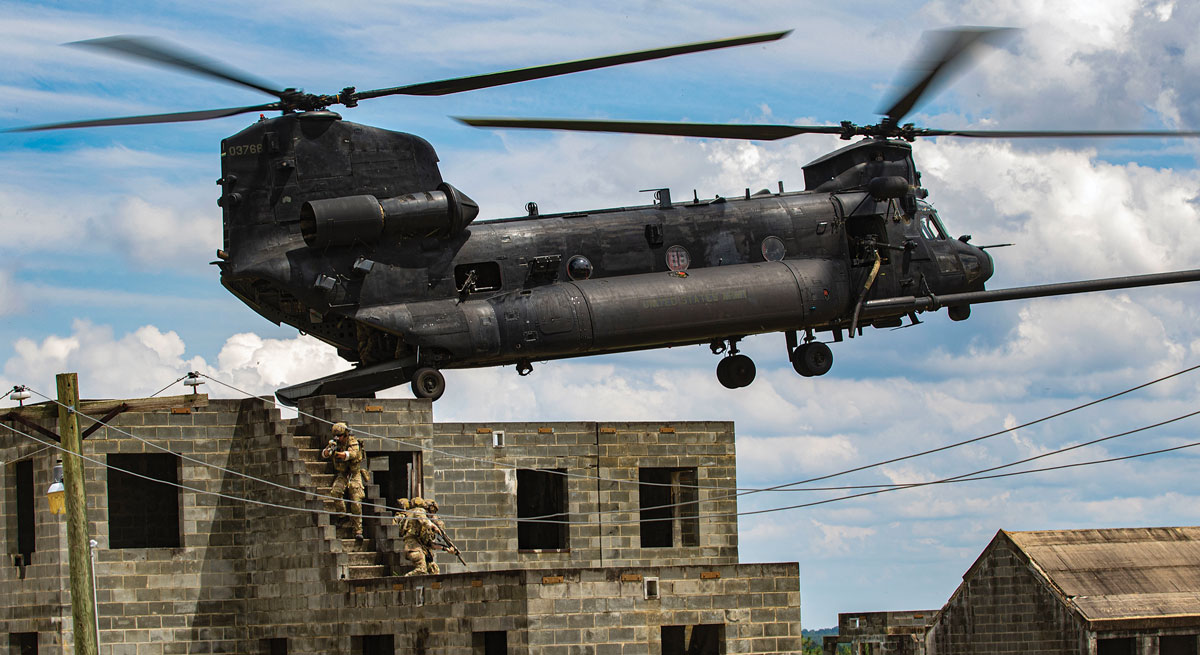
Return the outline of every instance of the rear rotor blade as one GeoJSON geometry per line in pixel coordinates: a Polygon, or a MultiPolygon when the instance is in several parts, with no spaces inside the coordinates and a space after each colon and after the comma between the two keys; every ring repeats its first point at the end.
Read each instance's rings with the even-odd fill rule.
{"type": "Polygon", "coordinates": [[[277,110],[283,108],[279,102],[254,106],[150,115],[76,121],[32,126],[3,130],[7,132],[27,132],[90,127],[146,124],[197,121],[226,117],[248,112],[277,110]]]}
{"type": "Polygon", "coordinates": [[[405,95],[442,95],[485,88],[619,65],[723,48],[774,41],[791,34],[789,30],[784,31],[723,39],[565,62],[560,63],[409,85],[362,92],[355,95],[358,100],[398,94],[405,95]]]}
{"type": "Polygon", "coordinates": [[[967,61],[966,55],[985,42],[996,43],[1016,32],[1011,28],[958,28],[927,32],[924,38],[927,42],[926,55],[910,65],[907,81],[891,106],[880,112],[896,124],[911,111],[923,96],[948,82],[950,77],[963,69],[967,61]]]}
{"type": "Polygon", "coordinates": [[[283,92],[272,88],[268,83],[259,81],[246,74],[196,54],[188,53],[164,41],[147,37],[124,35],[66,43],[65,45],[96,48],[128,58],[141,60],[172,67],[196,74],[213,78],[251,88],[276,97],[282,97],[283,92]]]}
{"type": "Polygon", "coordinates": [[[477,127],[529,129],[546,129],[572,131],[626,133],[708,138],[722,138],[756,140],[774,140],[802,134],[843,134],[844,127],[838,126],[750,125],[629,121],[550,119],[493,118],[472,118],[454,117],[458,122],[477,127]]]}

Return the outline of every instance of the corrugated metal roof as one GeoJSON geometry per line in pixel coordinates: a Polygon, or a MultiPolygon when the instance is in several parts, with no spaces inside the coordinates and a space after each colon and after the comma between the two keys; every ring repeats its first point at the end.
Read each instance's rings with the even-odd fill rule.
{"type": "Polygon", "coordinates": [[[1018,532],[1004,532],[1089,620],[1118,619],[1188,615],[1200,615],[1200,527],[1176,527],[1018,532]]]}

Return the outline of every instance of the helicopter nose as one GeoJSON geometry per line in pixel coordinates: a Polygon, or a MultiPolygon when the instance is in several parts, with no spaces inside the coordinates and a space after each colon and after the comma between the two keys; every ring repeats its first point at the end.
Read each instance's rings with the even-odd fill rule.
{"type": "Polygon", "coordinates": [[[990,255],[984,250],[961,241],[958,250],[958,255],[964,271],[967,290],[982,290],[984,284],[992,275],[994,271],[994,264],[990,255]]]}
{"type": "Polygon", "coordinates": [[[976,249],[979,251],[980,273],[980,284],[986,282],[994,274],[994,263],[992,258],[989,253],[982,249],[976,249]]]}

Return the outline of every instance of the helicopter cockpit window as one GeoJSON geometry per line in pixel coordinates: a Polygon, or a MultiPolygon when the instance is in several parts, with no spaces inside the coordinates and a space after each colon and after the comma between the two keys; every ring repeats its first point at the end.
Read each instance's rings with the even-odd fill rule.
{"type": "Polygon", "coordinates": [[[455,267],[455,285],[460,293],[475,293],[499,290],[502,286],[499,262],[481,262],[475,263],[462,264],[455,267]]]}
{"type": "Polygon", "coordinates": [[[935,214],[931,211],[927,212],[923,212],[919,214],[920,228],[922,235],[927,239],[947,239],[946,235],[942,227],[935,214]]]}

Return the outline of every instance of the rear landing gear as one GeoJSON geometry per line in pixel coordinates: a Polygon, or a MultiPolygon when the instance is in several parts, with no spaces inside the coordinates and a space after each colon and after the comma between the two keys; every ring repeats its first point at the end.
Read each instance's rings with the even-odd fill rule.
{"type": "Polygon", "coordinates": [[[807,377],[821,376],[829,372],[833,363],[833,356],[829,347],[824,343],[815,341],[811,333],[807,334],[804,343],[797,345],[796,332],[788,332],[787,336],[789,357],[797,374],[807,377]]]}
{"type": "Polygon", "coordinates": [[[709,345],[714,354],[729,353],[718,362],[716,370],[717,377],[720,383],[727,388],[734,389],[748,386],[753,382],[756,375],[756,367],[751,358],[739,353],[736,345],[737,339],[730,339],[727,347],[723,341],[715,341],[709,345]]]}
{"type": "Polygon", "coordinates": [[[416,370],[413,374],[411,382],[412,392],[416,398],[425,398],[435,401],[443,395],[446,385],[444,377],[436,368],[428,367],[423,367],[416,370]]]}

